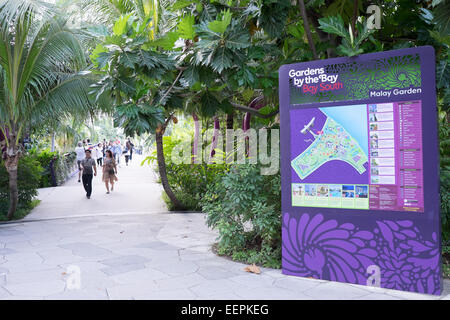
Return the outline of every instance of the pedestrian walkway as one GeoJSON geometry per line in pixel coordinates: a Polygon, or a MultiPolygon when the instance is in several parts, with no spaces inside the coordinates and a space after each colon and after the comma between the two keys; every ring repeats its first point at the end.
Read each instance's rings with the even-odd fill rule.
{"type": "Polygon", "coordinates": [[[101,168],[98,168],[98,175],[93,178],[93,192],[90,200],[86,199],[85,193],[82,184],[77,182],[78,173],[61,187],[40,189],[38,197],[42,203],[30,214],[24,220],[28,220],[89,215],[93,214],[97,215],[110,214],[133,214],[159,212],[164,212],[168,210],[165,205],[161,200],[162,187],[155,182],[155,175],[153,171],[149,169],[148,165],[142,167],[141,163],[144,157],[137,155],[133,155],[133,161],[129,162],[129,166],[125,166],[125,161],[123,157],[118,168],[118,177],[119,181],[115,184],[115,190],[110,194],[106,194],[106,188],[102,180],[102,175],[101,168]]]}
{"type": "Polygon", "coordinates": [[[206,228],[204,215],[199,213],[168,213],[160,200],[161,189],[148,167],[140,167],[136,160],[132,166],[119,168],[119,184],[112,194],[106,195],[99,177],[95,180],[92,199],[86,199],[81,185],[74,178],[62,187],[40,190],[41,204],[23,221],[0,225],[0,299],[221,299],[230,300],[255,299],[450,299],[450,282],[445,280],[445,293],[440,297],[288,276],[281,274],[280,270],[261,268],[261,274],[250,274],[243,270],[246,265],[217,256],[210,251],[218,233],[206,228]]]}

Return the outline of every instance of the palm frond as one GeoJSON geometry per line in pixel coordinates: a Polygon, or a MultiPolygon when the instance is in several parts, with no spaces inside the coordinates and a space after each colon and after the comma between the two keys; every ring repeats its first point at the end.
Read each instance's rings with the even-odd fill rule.
{"type": "Polygon", "coordinates": [[[19,21],[26,21],[32,19],[36,17],[42,19],[47,19],[55,14],[56,7],[50,3],[38,0],[0,0],[0,27],[2,32],[8,32],[12,22],[19,21]]]}

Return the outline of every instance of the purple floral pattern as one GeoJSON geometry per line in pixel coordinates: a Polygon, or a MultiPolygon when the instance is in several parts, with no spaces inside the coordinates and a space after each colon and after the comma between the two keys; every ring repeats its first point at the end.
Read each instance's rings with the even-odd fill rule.
{"type": "Polygon", "coordinates": [[[436,233],[432,234],[430,239],[424,239],[416,226],[409,220],[392,221],[388,220],[377,220],[369,230],[362,230],[351,223],[340,223],[333,219],[326,220],[322,214],[313,215],[305,213],[296,218],[286,212],[283,216],[282,234],[283,238],[283,251],[282,266],[284,273],[293,275],[366,285],[368,276],[367,267],[374,264],[380,268],[381,278],[381,287],[400,290],[434,294],[440,294],[441,289],[440,274],[440,254],[438,238],[436,233]]]}

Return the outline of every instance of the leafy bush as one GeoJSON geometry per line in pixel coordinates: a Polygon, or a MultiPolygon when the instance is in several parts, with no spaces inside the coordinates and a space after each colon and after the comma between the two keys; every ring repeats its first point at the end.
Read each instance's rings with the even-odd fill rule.
{"type": "Polygon", "coordinates": [[[450,128],[446,122],[445,117],[440,123],[439,129],[440,143],[440,156],[441,160],[440,169],[440,186],[441,208],[442,232],[444,243],[450,242],[450,128]]]}
{"type": "MultiPolygon", "coordinates": [[[[168,180],[171,187],[176,196],[184,205],[187,210],[196,211],[201,211],[200,201],[207,189],[207,185],[211,184],[215,177],[222,176],[227,171],[229,166],[225,164],[215,164],[211,165],[201,164],[176,164],[172,162],[171,157],[173,149],[178,143],[182,142],[182,138],[174,136],[163,136],[164,155],[166,162],[166,168],[168,180]]],[[[174,210],[173,204],[164,192],[162,197],[170,211],[174,210]]],[[[152,154],[143,161],[156,164],[156,149],[152,154]]],[[[155,164],[154,169],[158,175],[158,168],[155,164]]]]}
{"type": "Polygon", "coordinates": [[[65,155],[58,155],[56,160],[54,163],[54,169],[57,185],[60,185],[65,182],[70,175],[76,168],[76,155],[75,151],[65,155]]]}
{"type": "MultiPolygon", "coordinates": [[[[227,165],[212,164],[214,165],[198,164],[178,164],[169,163],[167,166],[167,171],[169,183],[178,199],[183,203],[188,210],[197,211],[201,211],[200,201],[207,190],[207,186],[212,183],[215,177],[222,176],[227,170],[227,165]]],[[[167,198],[165,198],[169,210],[173,210],[171,201],[167,198]]]]}
{"type": "MultiPolygon", "coordinates": [[[[18,173],[18,183],[19,197],[18,212],[24,210],[28,211],[36,204],[33,200],[37,195],[37,188],[39,187],[41,176],[43,169],[38,161],[34,157],[28,156],[22,157],[19,162],[18,173]]],[[[0,164],[0,220],[3,220],[6,216],[9,205],[9,177],[3,161],[0,164]]]]}
{"type": "Polygon", "coordinates": [[[40,165],[43,169],[41,175],[39,188],[43,188],[52,186],[52,181],[50,167],[51,160],[58,156],[57,152],[51,152],[49,149],[39,150],[36,148],[34,148],[30,150],[29,155],[39,162],[40,165]]]}
{"type": "Polygon", "coordinates": [[[48,148],[40,151],[36,148],[31,149],[29,154],[37,160],[40,164],[43,169],[40,180],[40,188],[51,187],[53,184],[51,170],[51,164],[53,159],[53,169],[57,186],[65,182],[70,174],[74,169],[76,161],[76,153],[74,152],[68,154],[67,156],[59,154],[58,152],[51,152],[48,148]]]}
{"type": "Polygon", "coordinates": [[[219,231],[219,241],[217,245],[218,254],[231,256],[235,260],[240,260],[249,263],[260,264],[264,266],[279,268],[281,263],[281,180],[279,175],[261,176],[259,165],[240,165],[234,164],[225,175],[216,177],[213,183],[207,186],[207,191],[201,201],[202,209],[207,215],[207,222],[208,226],[215,228],[219,231]]]}

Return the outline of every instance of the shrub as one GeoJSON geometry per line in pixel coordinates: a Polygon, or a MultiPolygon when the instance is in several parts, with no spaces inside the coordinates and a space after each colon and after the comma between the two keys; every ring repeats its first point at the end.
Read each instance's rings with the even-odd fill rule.
{"type": "Polygon", "coordinates": [[[448,243],[450,240],[450,128],[447,123],[445,119],[441,120],[439,128],[440,146],[440,157],[441,161],[440,166],[440,186],[441,208],[442,234],[444,243],[448,243]]]}
{"type": "Polygon", "coordinates": [[[29,155],[39,162],[40,165],[43,169],[40,179],[40,183],[39,187],[41,188],[50,187],[52,186],[52,181],[50,167],[51,160],[58,156],[57,152],[51,152],[49,149],[45,149],[40,151],[36,148],[34,148],[30,150],[29,155]]]}
{"type": "Polygon", "coordinates": [[[29,154],[37,160],[40,164],[43,169],[40,180],[40,187],[42,188],[49,187],[53,186],[53,181],[51,171],[51,164],[53,159],[53,170],[57,186],[65,182],[70,174],[74,169],[75,164],[76,160],[76,156],[75,152],[72,152],[67,155],[63,155],[56,152],[52,152],[48,149],[46,149],[39,151],[35,148],[31,149],[29,154]]]}
{"type": "Polygon", "coordinates": [[[229,255],[234,259],[244,261],[248,263],[254,263],[269,267],[280,267],[281,261],[281,205],[280,201],[281,187],[280,175],[262,176],[258,165],[239,165],[235,164],[222,176],[217,176],[212,184],[208,184],[206,193],[201,201],[202,209],[207,215],[207,222],[208,226],[215,228],[219,231],[219,241],[217,245],[218,254],[229,255]]]}
{"type": "Polygon", "coordinates": [[[76,168],[76,152],[72,152],[65,155],[58,155],[56,160],[54,163],[54,169],[57,185],[60,185],[64,183],[70,175],[76,168]]]}
{"type": "MultiPolygon", "coordinates": [[[[183,203],[188,210],[201,211],[200,201],[206,192],[207,190],[207,186],[212,183],[215,177],[224,175],[228,167],[225,165],[215,164],[211,165],[201,164],[175,164],[171,163],[167,165],[167,171],[169,183],[178,199],[183,203]]],[[[167,197],[167,203],[169,210],[172,210],[172,204],[167,197]]]]}
{"type": "MultiPolygon", "coordinates": [[[[210,165],[202,164],[176,164],[172,162],[171,157],[173,148],[183,140],[169,136],[163,136],[164,154],[166,162],[166,168],[168,180],[171,187],[178,200],[182,202],[187,210],[196,211],[201,211],[200,201],[207,190],[207,185],[211,184],[215,177],[224,175],[230,165],[222,164],[214,164],[210,165]]],[[[173,204],[164,192],[162,197],[170,211],[174,210],[173,204]]],[[[156,150],[152,155],[146,158],[143,162],[151,162],[156,164],[156,150]]],[[[157,174],[159,174],[158,168],[155,164],[154,169],[157,174]]]]}
{"type": "MultiPolygon", "coordinates": [[[[18,184],[19,198],[18,211],[24,210],[29,210],[33,204],[33,200],[37,195],[37,189],[40,183],[41,173],[44,171],[39,162],[29,155],[24,157],[19,160],[18,175],[18,184]]],[[[7,213],[9,205],[9,177],[3,161],[0,164],[0,218],[5,217],[7,213]]]]}

